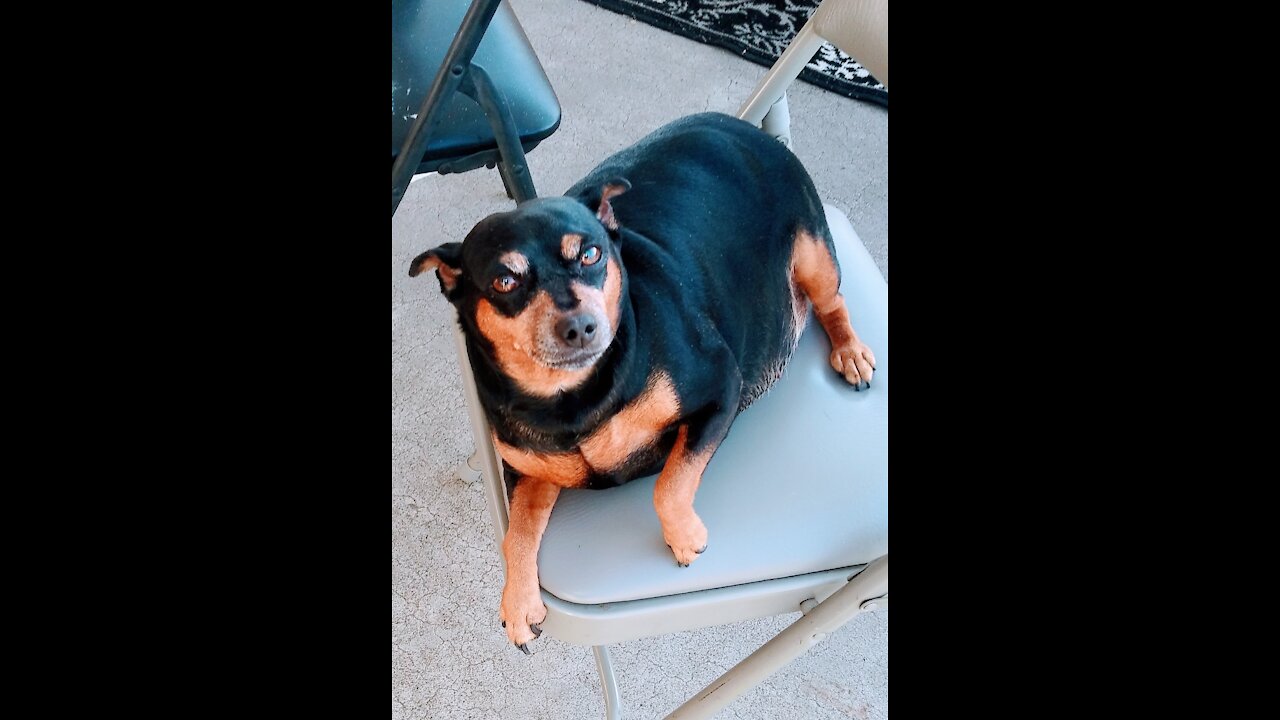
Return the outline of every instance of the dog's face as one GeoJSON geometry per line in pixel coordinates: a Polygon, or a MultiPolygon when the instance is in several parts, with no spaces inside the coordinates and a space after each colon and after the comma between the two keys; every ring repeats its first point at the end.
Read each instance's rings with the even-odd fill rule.
{"type": "Polygon", "coordinates": [[[619,324],[626,276],[612,231],[617,229],[608,198],[630,188],[624,179],[606,184],[598,199],[545,198],[527,201],[513,211],[490,215],[475,226],[462,243],[449,243],[423,253],[411,262],[410,276],[435,268],[444,294],[458,309],[465,331],[486,341],[481,344],[502,373],[531,395],[549,396],[582,383],[612,343],[619,324]]]}

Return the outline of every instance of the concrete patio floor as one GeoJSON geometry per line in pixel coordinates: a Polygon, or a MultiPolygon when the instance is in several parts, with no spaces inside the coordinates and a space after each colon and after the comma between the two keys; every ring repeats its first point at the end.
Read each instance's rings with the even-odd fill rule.
{"type": "MultiPolygon", "coordinates": [[[[481,170],[456,176],[427,176],[413,183],[393,220],[392,280],[393,298],[393,598],[393,716],[396,720],[474,718],[568,719],[605,717],[591,650],[545,637],[532,644],[529,658],[509,646],[496,618],[503,576],[480,486],[459,480],[456,470],[472,451],[451,334],[453,311],[433,278],[407,278],[408,262],[416,254],[440,243],[460,240],[479,218],[511,207],[495,171],[481,170]]],[[[766,70],[722,50],[670,34],[578,0],[512,0],[512,5],[545,68],[564,110],[561,128],[528,156],[532,174],[540,195],[560,194],[602,158],[672,119],[705,109],[733,113],[766,70]]],[[[809,170],[824,200],[845,211],[887,279],[888,113],[883,109],[797,82],[790,93],[795,151],[809,170]]],[[[887,609],[862,614],[804,656],[726,708],[718,718],[887,718],[887,609]]],[[[660,718],[800,616],[798,613],[614,645],[614,661],[628,718],[660,718]]]]}

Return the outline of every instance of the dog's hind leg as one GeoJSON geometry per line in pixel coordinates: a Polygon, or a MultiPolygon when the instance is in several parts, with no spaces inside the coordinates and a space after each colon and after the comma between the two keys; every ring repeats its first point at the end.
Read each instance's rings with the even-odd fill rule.
{"type": "Polygon", "coordinates": [[[791,269],[791,281],[801,289],[813,305],[815,313],[831,342],[830,365],[858,390],[864,382],[869,389],[874,371],[875,359],[871,349],[860,341],[851,324],[843,296],[839,293],[840,273],[831,241],[802,230],[796,232],[793,242],[791,269]]]}

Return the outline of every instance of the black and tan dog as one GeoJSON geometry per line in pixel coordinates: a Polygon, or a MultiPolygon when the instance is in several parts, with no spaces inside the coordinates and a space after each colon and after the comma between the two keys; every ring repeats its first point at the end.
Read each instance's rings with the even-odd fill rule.
{"type": "Polygon", "coordinates": [[[853,330],[839,289],[840,275],[822,205],[807,172],[791,152],[753,126],[726,115],[706,113],[674,121],[602,163],[562,197],[535,199],[483,219],[462,242],[441,245],[412,260],[411,277],[434,268],[446,297],[457,307],[478,388],[508,479],[511,524],[503,544],[507,567],[500,614],[510,640],[524,651],[547,614],[539,592],[536,553],[560,488],[605,488],[658,472],[653,499],[666,541],[680,566],[688,566],[707,548],[708,532],[692,506],[702,473],[736,417],[780,377],[806,322],[810,301],[832,344],[830,363],[855,389],[870,388],[875,359],[853,330]]]}

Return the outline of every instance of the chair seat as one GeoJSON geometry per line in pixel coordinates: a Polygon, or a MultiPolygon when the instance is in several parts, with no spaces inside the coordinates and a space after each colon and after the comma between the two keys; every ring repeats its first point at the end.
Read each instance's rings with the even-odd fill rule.
{"type": "Polygon", "coordinates": [[[607,490],[563,490],[553,512],[538,555],[542,589],[570,603],[601,604],[673,595],[856,566],[888,553],[887,417],[888,396],[887,285],[842,211],[825,205],[842,272],[841,286],[855,330],[874,352],[878,363],[871,390],[856,392],[828,364],[829,342],[813,314],[785,373],[769,393],[740,415],[707,468],[694,504],[709,531],[709,549],[688,568],[679,568],[664,541],[652,501],[655,475],[607,490]]]}
{"type": "MultiPolygon", "coordinates": [[[[393,0],[392,37],[392,161],[396,157],[470,4],[469,0],[393,0]]],[[[473,63],[485,68],[509,104],[523,147],[527,152],[557,129],[561,116],[560,105],[537,57],[507,2],[501,2],[473,58],[473,63]]],[[[457,92],[447,101],[417,172],[430,172],[445,161],[497,148],[489,121],[477,102],[457,92]]]]}

